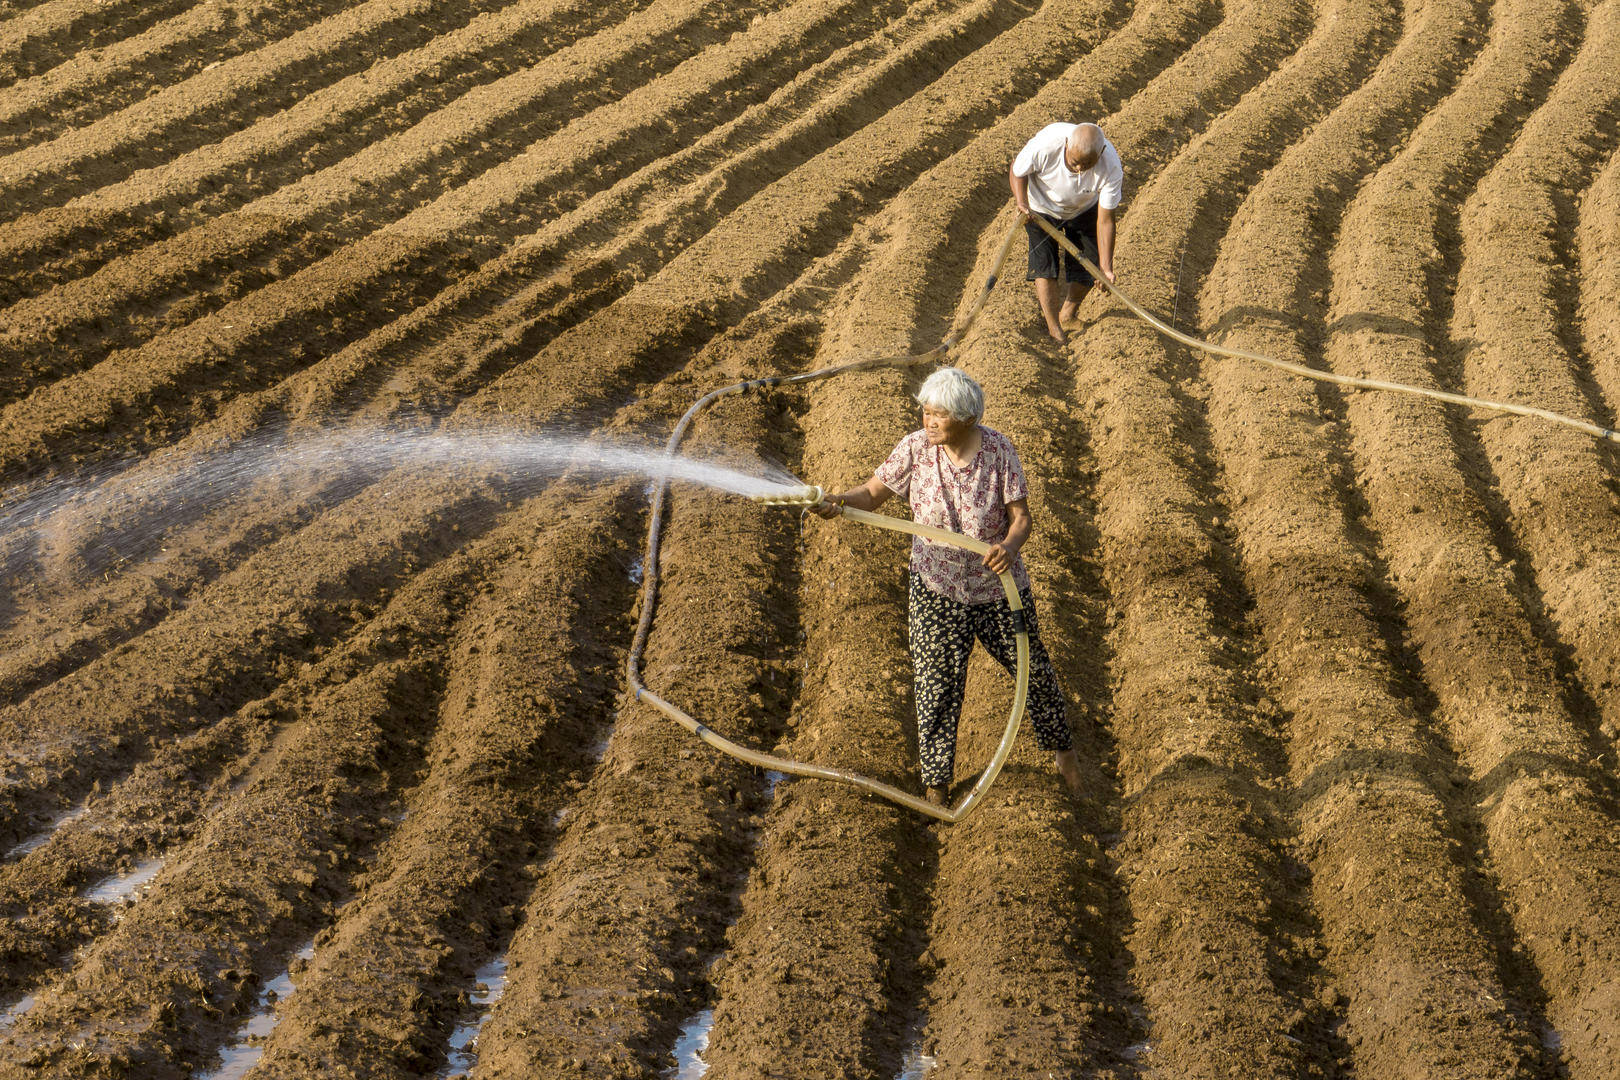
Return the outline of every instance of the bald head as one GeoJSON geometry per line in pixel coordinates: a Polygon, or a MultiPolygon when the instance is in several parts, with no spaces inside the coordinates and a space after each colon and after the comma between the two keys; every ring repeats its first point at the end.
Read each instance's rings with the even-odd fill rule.
{"type": "Polygon", "coordinates": [[[1077,171],[1084,171],[1096,165],[1101,156],[1105,144],[1102,130],[1095,123],[1081,123],[1070,133],[1065,145],[1065,162],[1077,171]]]}

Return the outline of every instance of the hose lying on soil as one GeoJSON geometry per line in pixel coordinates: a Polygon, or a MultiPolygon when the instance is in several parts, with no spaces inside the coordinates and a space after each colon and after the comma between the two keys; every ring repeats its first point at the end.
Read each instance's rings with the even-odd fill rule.
{"type": "Polygon", "coordinates": [[[1033,215],[1032,220],[1051,236],[1134,314],[1163,334],[1181,343],[1216,355],[1253,361],[1305,378],[1360,389],[1395,391],[1459,405],[1543,419],[1610,441],[1620,442],[1620,432],[1574,418],[1538,408],[1474,398],[1438,390],[1391,382],[1340,375],[1246,351],[1219,346],[1178,331],[1140,306],[1102,275],[1098,267],[1084,256],[1068,238],[1044,219],[1033,215]]]}
{"type": "MultiPolygon", "coordinates": [[[[709,744],[749,764],[787,774],[849,783],[946,823],[961,821],[974,809],[993,782],[1009,754],[1022,717],[1028,686],[1029,646],[1027,630],[1016,633],[1018,663],[1014,699],[1005,731],[989,765],[955,808],[939,807],[897,788],[846,770],[798,762],[746,748],[731,742],[646,688],[640,680],[640,664],[656,607],[661,526],[669,476],[660,476],[651,496],[652,508],[644,567],[643,600],[639,623],[627,662],[627,679],[636,699],[651,704],[709,744]]],[[[1115,285],[1058,230],[1035,215],[1031,218],[1135,315],[1169,338],[1211,354],[1258,362],[1301,377],[1359,389],[1397,391],[1458,405],[1544,419],[1619,443],[1620,432],[1541,409],[1486,400],[1397,383],[1339,375],[1245,351],[1218,346],[1174,329],[1136,303],[1115,285]]],[[[694,416],[722,397],[763,388],[789,386],[883,366],[910,366],[941,361],[962,339],[986,303],[1022,225],[1022,217],[1009,228],[989,274],[972,306],[936,348],[923,353],[870,358],[794,375],[748,380],[713,391],[698,400],[679,420],[666,446],[666,455],[673,456],[694,416]]],[[[844,507],[840,515],[868,525],[921,535],[982,554],[990,546],[962,535],[901,519],[844,507]]],[[[998,575],[1013,611],[1022,613],[1022,605],[1010,573],[998,575]]],[[[810,488],[797,501],[801,506],[820,501],[820,488],[810,488]]],[[[1020,613],[1014,625],[1025,626],[1020,613]]]]}
{"type": "MultiPolygon", "coordinates": [[[[955,807],[939,807],[900,789],[846,770],[803,763],[746,748],[731,742],[646,688],[639,677],[640,662],[650,630],[657,599],[658,557],[663,512],[669,477],[660,475],[651,496],[652,510],[643,569],[643,599],[640,619],[627,662],[627,679],[636,699],[652,705],[709,744],[744,762],[786,774],[838,781],[855,785],[920,813],[951,823],[964,819],[977,806],[999,772],[1012,748],[1026,703],[1029,669],[1029,642],[1017,589],[1010,572],[998,575],[1014,613],[1018,661],[1014,698],[1006,728],[989,765],[955,807]]],[[[761,388],[794,385],[881,366],[915,365],[940,361],[959,342],[985,304],[1017,236],[1018,228],[1008,230],[992,269],[973,305],[936,348],[920,354],[871,358],[790,376],[748,380],[710,392],[693,404],[680,419],[666,445],[666,455],[673,455],[695,415],[720,398],[761,388]]],[[[916,534],[983,554],[990,546],[967,536],[901,519],[844,507],[841,516],[866,524],[916,534]]],[[[820,502],[820,489],[811,488],[815,500],[820,502]]],[[[808,493],[800,504],[811,503],[808,493]]]]}

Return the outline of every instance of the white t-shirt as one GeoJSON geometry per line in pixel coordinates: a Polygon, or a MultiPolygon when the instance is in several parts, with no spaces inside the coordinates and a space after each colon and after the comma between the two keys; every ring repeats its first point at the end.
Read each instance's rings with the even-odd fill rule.
{"type": "Polygon", "coordinates": [[[1105,135],[1103,151],[1094,167],[1077,173],[1065,163],[1064,150],[1067,139],[1078,125],[1069,123],[1054,123],[1045,127],[1026,143],[1015,159],[1012,170],[1015,175],[1029,178],[1028,201],[1030,209],[1064,221],[1096,205],[1106,209],[1117,208],[1122,197],[1123,169],[1117,152],[1105,135]]]}

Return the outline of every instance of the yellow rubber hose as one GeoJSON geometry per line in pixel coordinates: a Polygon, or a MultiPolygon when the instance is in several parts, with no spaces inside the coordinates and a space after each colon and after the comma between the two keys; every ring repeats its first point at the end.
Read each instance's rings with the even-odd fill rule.
{"type": "MultiPolygon", "coordinates": [[[[941,807],[894,787],[847,770],[798,762],[746,748],[727,739],[645,687],[640,678],[640,662],[649,634],[657,602],[658,555],[669,476],[659,476],[651,496],[652,510],[643,569],[642,613],[627,661],[627,680],[636,700],[647,702],[712,746],[746,763],[787,774],[851,784],[918,812],[951,824],[964,819],[981,801],[1010,753],[1026,703],[1029,673],[1029,642],[1026,630],[1016,632],[1017,668],[1014,698],[1007,725],[991,761],[963,798],[953,807],[941,807]]],[[[713,391],[700,399],[680,418],[666,446],[666,456],[673,456],[694,416],[722,397],[762,388],[792,385],[882,366],[908,366],[941,361],[966,333],[987,300],[1017,236],[1020,222],[1009,229],[990,272],[975,302],[936,348],[920,354],[872,358],[790,376],[748,380],[713,391]]],[[[842,516],[873,526],[922,535],[982,554],[990,545],[963,535],[892,517],[843,507],[842,516]]],[[[1022,613],[1023,607],[1010,572],[999,576],[1012,610],[1022,613]]],[[[1021,615],[1014,615],[1018,626],[1024,626],[1021,615]]]]}
{"type": "Polygon", "coordinates": [[[1185,334],[1168,325],[1143,308],[1103,276],[1099,268],[1082,254],[1069,239],[1042,217],[1033,214],[1031,219],[1052,237],[1135,315],[1163,334],[1186,345],[1217,355],[1257,362],[1305,378],[1360,389],[1401,392],[1453,404],[1548,420],[1609,441],[1620,442],[1620,432],[1574,418],[1537,408],[1474,398],[1432,389],[1391,382],[1340,375],[1242,350],[1226,348],[1185,334]]]}

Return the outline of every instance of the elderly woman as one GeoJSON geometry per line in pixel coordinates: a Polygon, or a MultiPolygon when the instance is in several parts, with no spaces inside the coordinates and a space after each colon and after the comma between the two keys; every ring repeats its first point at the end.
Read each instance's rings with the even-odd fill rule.
{"type": "Polygon", "coordinates": [[[1026,483],[1017,454],[1009,438],[981,424],[985,401],[979,384],[957,368],[942,368],[925,380],[918,394],[923,427],[904,438],[866,484],[829,496],[815,511],[824,518],[836,517],[841,506],[874,511],[894,494],[909,500],[913,520],[967,535],[993,545],[984,556],[916,536],[910,556],[909,637],[913,664],[921,777],[929,802],[943,806],[953,777],[956,736],[970,653],[976,638],[1009,672],[1016,669],[1016,639],[1011,611],[997,575],[1011,569],[1028,617],[1031,665],[1027,707],[1041,749],[1055,752],[1056,767],[1071,791],[1078,791],[1079,777],[1062,695],[1051,661],[1038,636],[1028,577],[1019,554],[1031,531],[1026,483]]]}

